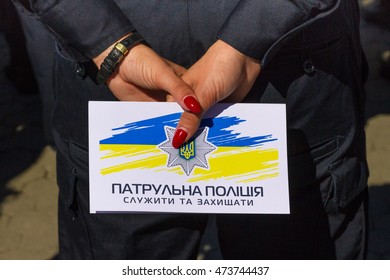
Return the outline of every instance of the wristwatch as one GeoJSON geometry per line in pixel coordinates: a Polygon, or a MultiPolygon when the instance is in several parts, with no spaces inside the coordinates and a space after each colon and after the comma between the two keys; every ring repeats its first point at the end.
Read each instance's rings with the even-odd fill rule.
{"type": "Polygon", "coordinates": [[[141,43],[145,42],[142,36],[137,32],[133,32],[133,33],[116,44],[105,59],[101,65],[96,78],[98,85],[105,83],[106,81],[111,75],[127,53],[135,46],[141,43]]]}

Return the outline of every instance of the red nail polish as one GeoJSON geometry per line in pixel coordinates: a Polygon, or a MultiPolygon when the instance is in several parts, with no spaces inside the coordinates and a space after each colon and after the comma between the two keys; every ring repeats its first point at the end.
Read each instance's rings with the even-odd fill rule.
{"type": "Polygon", "coordinates": [[[175,133],[172,142],[172,146],[177,149],[183,144],[187,137],[187,132],[181,129],[178,129],[175,133]]]}
{"type": "Polygon", "coordinates": [[[191,112],[196,113],[200,113],[201,111],[201,107],[198,101],[192,96],[186,96],[184,99],[184,104],[188,107],[191,112]]]}

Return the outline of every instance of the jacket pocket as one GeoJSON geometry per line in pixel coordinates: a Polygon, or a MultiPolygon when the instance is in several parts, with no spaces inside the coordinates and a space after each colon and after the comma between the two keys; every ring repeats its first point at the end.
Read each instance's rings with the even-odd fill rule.
{"type": "MultiPolygon", "coordinates": [[[[310,185],[315,185],[319,180],[325,176],[328,176],[328,167],[332,157],[338,151],[341,144],[344,139],[342,137],[336,136],[310,147],[296,147],[292,144],[288,145],[290,146],[288,159],[289,171],[289,180],[291,189],[304,187],[310,185]]],[[[305,142],[304,140],[294,139],[290,138],[291,142],[296,143],[305,142]]],[[[329,190],[325,190],[326,193],[329,190]]]]}
{"type": "Polygon", "coordinates": [[[88,164],[88,149],[79,144],[72,140],[70,142],[70,153],[73,159],[80,161],[80,163],[88,164]]]}
{"type": "Polygon", "coordinates": [[[69,209],[77,208],[77,199],[78,193],[82,192],[84,201],[86,199],[86,195],[83,190],[77,189],[81,181],[83,183],[81,187],[85,189],[84,182],[87,182],[88,182],[88,151],[84,149],[79,145],[72,141],[70,141],[69,148],[70,158],[65,157],[61,153],[57,153],[57,177],[58,185],[63,196],[65,203],[66,208],[69,209]]]}
{"type": "Polygon", "coordinates": [[[78,179],[88,182],[89,174],[88,175],[89,169],[88,170],[89,164],[89,156],[88,149],[84,147],[80,144],[72,140],[71,139],[69,145],[70,151],[70,155],[72,163],[76,169],[78,179]]]}
{"type": "Polygon", "coordinates": [[[334,192],[333,200],[336,205],[341,208],[346,208],[352,200],[353,201],[356,196],[367,187],[367,171],[364,164],[360,159],[356,158],[345,158],[334,163],[329,166],[329,172],[331,176],[333,194],[334,192]]]}

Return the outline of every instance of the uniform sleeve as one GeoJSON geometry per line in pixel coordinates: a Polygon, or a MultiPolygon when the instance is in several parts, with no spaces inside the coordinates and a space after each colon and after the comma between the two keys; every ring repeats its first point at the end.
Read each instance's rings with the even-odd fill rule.
{"type": "Polygon", "coordinates": [[[117,40],[129,32],[134,31],[134,27],[129,20],[117,5],[114,0],[19,0],[20,3],[28,10],[34,13],[45,27],[63,44],[72,46],[83,55],[89,58],[95,57],[117,40]]]}
{"type": "Polygon", "coordinates": [[[261,61],[263,66],[267,63],[272,53],[275,53],[275,49],[278,49],[288,37],[297,32],[317,19],[327,15],[333,11],[341,0],[240,0],[222,27],[217,37],[227,43],[246,55],[252,57],[261,61]]]}

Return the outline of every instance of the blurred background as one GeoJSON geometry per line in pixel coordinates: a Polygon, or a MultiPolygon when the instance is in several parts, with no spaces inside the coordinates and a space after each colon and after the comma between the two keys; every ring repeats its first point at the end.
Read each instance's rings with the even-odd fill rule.
{"type": "MultiPolygon", "coordinates": [[[[9,0],[0,0],[0,260],[56,259],[58,251],[57,226],[57,197],[55,152],[53,148],[49,125],[53,99],[52,84],[52,53],[54,49],[54,41],[30,16],[17,13],[9,0]]],[[[368,247],[368,259],[390,259],[390,0],[360,0],[362,14],[361,29],[362,42],[370,68],[369,78],[366,86],[367,96],[366,123],[368,160],[371,174],[369,180],[370,205],[369,209],[370,221],[369,227],[370,235],[368,247]]],[[[199,254],[200,259],[206,258],[210,259],[219,258],[212,226],[199,254]]]]}

